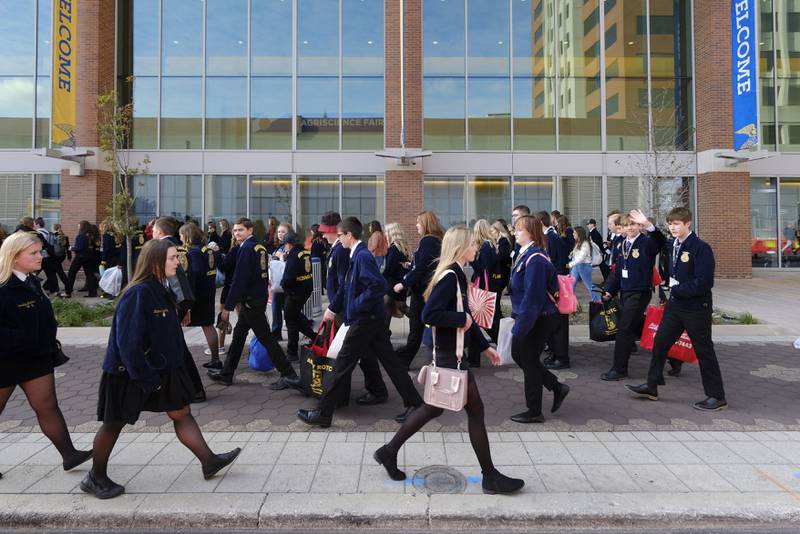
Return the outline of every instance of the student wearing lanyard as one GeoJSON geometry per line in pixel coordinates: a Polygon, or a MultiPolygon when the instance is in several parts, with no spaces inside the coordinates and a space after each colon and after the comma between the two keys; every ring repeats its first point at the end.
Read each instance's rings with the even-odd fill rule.
{"type": "Polygon", "coordinates": [[[652,278],[655,259],[664,246],[666,240],[662,233],[651,223],[641,211],[633,210],[630,214],[621,217],[620,224],[624,231],[625,238],[622,242],[622,252],[616,256],[615,270],[610,275],[605,287],[603,299],[607,301],[619,293],[621,302],[621,314],[615,342],[613,366],[609,371],[601,375],[601,379],[607,381],[617,381],[628,377],[628,363],[632,350],[635,346],[637,331],[641,331],[641,320],[652,296],[652,278]],[[643,229],[647,229],[648,235],[641,234],[643,229]]]}
{"type": "Polygon", "coordinates": [[[668,351],[686,329],[697,355],[704,390],[707,398],[693,404],[694,408],[703,411],[715,411],[723,409],[727,406],[721,373],[711,337],[712,315],[712,289],[714,280],[715,260],[711,247],[690,230],[692,217],[690,210],[680,207],[670,211],[667,217],[670,232],[674,240],[671,244],[669,268],[670,296],[665,308],[663,318],[655,337],[652,357],[647,382],[637,386],[629,385],[625,387],[638,396],[653,400],[658,400],[657,386],[663,383],[663,373],[668,351]]]}

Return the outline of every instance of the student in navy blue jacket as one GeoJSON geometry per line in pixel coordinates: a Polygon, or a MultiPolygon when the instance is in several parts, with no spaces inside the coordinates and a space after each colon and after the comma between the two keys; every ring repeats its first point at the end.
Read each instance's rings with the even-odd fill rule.
{"type": "Polygon", "coordinates": [[[343,287],[324,314],[323,320],[332,321],[338,313],[344,314],[344,324],[349,327],[335,363],[335,377],[331,386],[320,398],[317,409],[302,409],[298,411],[298,418],[310,425],[329,427],[336,407],[347,392],[348,381],[362,354],[371,352],[375,354],[403,399],[406,410],[395,419],[403,421],[422,401],[409,376],[407,368],[394,354],[385,321],[386,312],[384,298],[388,289],[385,281],[378,268],[374,258],[361,239],[363,227],[356,217],[347,217],[338,225],[339,241],[351,254],[350,264],[343,287]]]}
{"type": "MultiPolygon", "coordinates": [[[[221,253],[220,264],[218,268],[225,276],[222,288],[220,292],[219,308],[219,312],[217,316],[217,321],[219,341],[219,353],[224,353],[226,349],[225,346],[225,338],[231,329],[229,323],[221,321],[221,312],[224,311],[224,306],[235,269],[237,253],[239,248],[238,243],[234,240],[233,244],[229,249],[227,253],[222,253],[222,249],[217,245],[215,252],[221,253]]],[[[211,367],[211,362],[206,362],[203,366],[209,368],[211,367]]],[[[207,355],[211,354],[210,348],[207,355]]]]}
{"type": "Polygon", "coordinates": [[[192,379],[184,366],[187,351],[173,295],[166,285],[166,276],[173,276],[179,264],[177,249],[167,240],[152,240],[144,246],[132,280],[122,293],[113,317],[98,395],[98,420],[103,423],[95,436],[93,467],[80,484],[82,490],[102,499],[112,498],[124,493],[124,487],[112,481],[107,474],[108,461],[121,431],[126,424],[135,424],[142,411],[165,412],[172,419],[177,437],[201,462],[204,478],[208,479],[235,460],[240,451],[239,447],[221,455],[214,454],[207,445],[189,406],[196,394],[192,379]]]}
{"type": "Polygon", "coordinates": [[[88,460],[93,451],[79,451],[75,449],[62,413],[58,405],[55,386],[54,367],[64,362],[57,358],[59,347],[56,337],[57,327],[55,315],[49,299],[45,295],[35,273],[42,269],[42,245],[37,233],[17,232],[4,239],[0,252],[0,414],[16,388],[20,386],[34,411],[42,431],[54,445],[62,457],[64,470],[70,470],[88,460]]]}
{"type": "Polygon", "coordinates": [[[525,396],[527,411],[511,416],[511,420],[520,423],[544,423],[542,411],[542,386],[553,392],[554,398],[551,413],[556,412],[569,392],[569,386],[558,382],[557,377],[543,366],[540,357],[546,343],[559,327],[559,314],[553,300],[558,291],[556,271],[545,252],[546,240],[541,221],[534,216],[522,216],[516,220],[515,233],[517,241],[521,246],[520,252],[513,265],[509,289],[512,306],[512,315],[515,320],[512,330],[512,357],[523,371],[525,396]]]}
{"type": "MultiPolygon", "coordinates": [[[[480,219],[473,225],[473,234],[478,250],[474,260],[470,262],[473,272],[471,283],[482,289],[496,291],[492,281],[492,276],[497,266],[498,261],[497,246],[497,235],[486,219],[480,219]]],[[[480,353],[473,347],[468,353],[468,359],[470,367],[480,367],[480,353]]],[[[494,322],[499,321],[497,311],[494,316],[494,322]]],[[[499,312],[499,294],[496,309],[499,312]]],[[[492,341],[496,343],[496,335],[492,341]]],[[[492,331],[491,327],[488,332],[492,331]]]]}
{"type": "Polygon", "coordinates": [[[647,382],[638,386],[625,386],[635,394],[653,400],[658,398],[657,386],[663,384],[663,371],[669,350],[686,329],[696,352],[706,399],[695,403],[693,407],[702,411],[715,411],[724,409],[727,405],[722,378],[711,335],[713,306],[712,289],[714,282],[715,260],[711,247],[691,231],[692,214],[688,208],[679,207],[670,211],[667,218],[670,233],[674,239],[666,251],[669,255],[669,276],[670,296],[665,308],[663,318],[655,337],[652,357],[647,382]]]}
{"type": "MultiPolygon", "coordinates": [[[[530,215],[531,213],[530,208],[526,205],[519,205],[512,209],[511,220],[511,229],[515,228],[516,220],[520,217],[524,215],[530,215]]],[[[513,262],[518,255],[520,248],[519,243],[514,242],[513,245],[511,257],[513,262]]],[[[512,238],[514,237],[512,234],[512,238]]]]}
{"type": "Polygon", "coordinates": [[[70,298],[73,292],[75,280],[79,270],[82,268],[85,276],[85,281],[88,292],[88,297],[96,297],[98,281],[94,273],[94,244],[90,237],[90,223],[84,220],[80,222],[77,235],[72,247],[73,257],[68,273],[68,280],[65,289],[65,297],[70,298]]]}
{"type": "Polygon", "coordinates": [[[609,371],[601,375],[601,379],[607,381],[617,381],[628,377],[628,362],[638,334],[640,334],[643,315],[652,297],[653,280],[652,275],[656,257],[662,250],[666,240],[664,236],[647,218],[640,210],[632,210],[629,215],[621,216],[620,223],[624,230],[624,238],[620,244],[622,253],[616,255],[616,262],[614,270],[605,284],[603,299],[607,301],[619,293],[620,297],[621,314],[615,341],[613,365],[609,371]],[[642,233],[643,228],[647,230],[648,236],[642,233]]]}
{"type": "Polygon", "coordinates": [[[614,210],[607,216],[607,222],[608,230],[607,239],[603,244],[605,269],[601,268],[605,283],[611,272],[611,266],[615,265],[617,250],[617,246],[623,238],[620,234],[621,230],[619,223],[622,215],[618,210],[614,210]]]}
{"type": "MultiPolygon", "coordinates": [[[[547,240],[547,253],[558,275],[568,275],[569,251],[566,242],[552,225],[551,215],[545,211],[537,212],[537,216],[542,224],[547,240]]],[[[548,342],[552,355],[544,360],[545,367],[549,369],[565,369],[570,368],[569,349],[569,316],[564,314],[558,314],[558,327],[548,342]]]]}
{"type": "MultiPolygon", "coordinates": [[[[461,368],[464,355],[457,352],[458,336],[463,336],[463,346],[471,346],[483,353],[496,365],[499,361],[499,355],[489,345],[472,318],[467,297],[467,280],[462,266],[467,262],[474,260],[478,247],[472,233],[463,226],[449,228],[443,239],[441,258],[430,284],[424,294],[427,299],[423,313],[423,320],[435,329],[435,362],[438,367],[455,369],[461,368]],[[457,311],[460,299],[463,311],[457,311]]],[[[512,493],[524,487],[524,481],[507,477],[496,469],[492,460],[484,419],[484,408],[474,375],[470,371],[467,375],[467,400],[465,407],[471,444],[478,458],[483,475],[482,485],[485,493],[512,493]]],[[[404,480],[407,475],[397,467],[397,453],[406,441],[431,420],[443,413],[441,408],[423,404],[409,416],[389,443],[378,449],[374,454],[375,460],[383,466],[393,480],[404,480]]]]}
{"type": "Polygon", "coordinates": [[[409,259],[408,249],[402,228],[398,223],[388,223],[386,227],[386,234],[389,245],[383,275],[387,282],[388,287],[387,304],[389,315],[387,319],[387,327],[390,326],[392,316],[402,317],[408,313],[406,302],[407,295],[405,291],[396,294],[393,289],[395,285],[402,282],[404,276],[408,273],[409,259]]]}
{"type": "Polygon", "coordinates": [[[230,321],[229,313],[239,306],[238,318],[231,343],[221,370],[209,369],[207,374],[212,380],[225,385],[232,385],[234,373],[238,366],[247,336],[251,329],[258,340],[266,349],[269,356],[282,377],[270,386],[274,391],[289,388],[301,389],[299,376],[287,360],[283,350],[271,333],[266,315],[269,271],[268,269],[269,255],[265,247],[259,243],[254,235],[254,225],[250,219],[242,217],[234,225],[234,236],[240,244],[237,254],[235,270],[231,276],[231,284],[221,316],[222,321],[230,321]]]}
{"type": "Polygon", "coordinates": [[[441,252],[441,240],[444,232],[435,213],[428,211],[424,211],[417,215],[416,227],[421,239],[417,249],[414,253],[410,271],[406,274],[402,281],[394,286],[393,291],[399,294],[406,290],[410,294],[409,317],[409,334],[405,345],[396,349],[397,356],[410,367],[411,363],[415,358],[421,344],[425,326],[421,318],[424,305],[423,293],[427,287],[435,269],[441,252]]]}
{"type": "Polygon", "coordinates": [[[313,291],[312,267],[310,253],[300,245],[298,236],[293,230],[283,236],[282,244],[286,253],[286,264],[281,284],[285,296],[284,305],[284,314],[286,322],[288,339],[287,354],[289,361],[299,361],[299,334],[301,333],[312,340],[316,337],[316,333],[303,313],[303,308],[313,291]]]}

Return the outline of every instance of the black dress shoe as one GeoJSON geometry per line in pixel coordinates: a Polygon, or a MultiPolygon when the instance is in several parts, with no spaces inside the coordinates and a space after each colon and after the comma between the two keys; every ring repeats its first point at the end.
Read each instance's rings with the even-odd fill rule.
{"type": "Polygon", "coordinates": [[[402,413],[397,415],[394,419],[396,422],[401,424],[405,422],[405,421],[408,417],[416,408],[416,406],[408,406],[402,413]]]}
{"type": "Polygon", "coordinates": [[[543,364],[547,365],[548,364],[555,360],[555,358],[552,352],[547,352],[547,356],[543,359],[543,364]]]}
{"type": "Polygon", "coordinates": [[[387,473],[392,480],[398,481],[402,481],[406,479],[406,473],[398,469],[397,464],[397,452],[393,453],[384,446],[376,450],[373,456],[376,462],[383,466],[386,469],[387,473]]]}
{"type": "Polygon", "coordinates": [[[298,418],[305,423],[311,426],[318,426],[321,428],[327,428],[331,426],[332,420],[332,416],[324,416],[319,409],[299,409],[297,413],[298,418]]]}
{"type": "Polygon", "coordinates": [[[217,360],[218,361],[210,361],[202,364],[203,367],[209,369],[218,370],[218,371],[222,369],[223,365],[221,361],[217,360]]]}
{"type": "Polygon", "coordinates": [[[708,397],[704,400],[693,404],[694,408],[701,411],[718,411],[727,408],[727,402],[723,399],[717,399],[712,397],[708,397]]]}
{"type": "Polygon", "coordinates": [[[242,449],[238,447],[230,451],[222,454],[215,454],[209,464],[202,467],[203,475],[206,480],[211,478],[220,471],[232,463],[237,458],[242,449]]]}
{"type": "Polygon", "coordinates": [[[625,386],[628,390],[634,394],[639,397],[645,398],[649,400],[656,401],[658,400],[658,393],[656,388],[651,388],[646,384],[642,384],[637,386],[629,385],[625,386]]]}
{"type": "Polygon", "coordinates": [[[300,379],[296,374],[292,376],[282,376],[275,382],[268,386],[270,390],[278,391],[288,389],[294,389],[303,390],[302,386],[300,382],[300,379]]]}
{"type": "Polygon", "coordinates": [[[620,372],[613,369],[601,375],[601,380],[606,381],[619,381],[628,378],[628,372],[620,372]]]}
{"type": "Polygon", "coordinates": [[[551,413],[555,413],[560,407],[566,397],[570,391],[570,387],[566,384],[560,383],[558,389],[555,390],[554,393],[553,403],[551,409],[551,413]]]}
{"type": "Polygon", "coordinates": [[[544,416],[540,413],[539,414],[535,414],[530,411],[526,411],[518,414],[513,415],[509,418],[515,422],[524,424],[539,423],[543,423],[545,420],[544,416]]]}
{"type": "Polygon", "coordinates": [[[209,369],[207,372],[208,377],[215,382],[228,386],[232,385],[233,381],[232,376],[223,375],[218,371],[214,369],[209,369]]]}
{"type": "Polygon", "coordinates": [[[68,459],[63,460],[63,471],[69,471],[80,465],[85,462],[92,458],[93,452],[92,450],[84,451],[77,451],[68,459]]]}
{"type": "Polygon", "coordinates": [[[359,397],[355,401],[357,405],[365,406],[382,404],[387,402],[389,396],[376,396],[369,392],[359,397]]]}
{"type": "Polygon", "coordinates": [[[87,474],[80,484],[80,489],[85,492],[93,495],[99,499],[110,499],[122,495],[125,491],[124,487],[114,482],[108,478],[99,481],[94,478],[91,473],[87,473],[87,474]]]}
{"type": "Polygon", "coordinates": [[[679,377],[681,374],[682,366],[682,362],[678,361],[674,361],[670,360],[671,369],[666,373],[670,376],[675,377],[679,377]]]}
{"type": "Polygon", "coordinates": [[[524,487],[524,481],[520,479],[516,479],[505,476],[495,469],[492,473],[487,474],[483,474],[482,485],[483,492],[487,494],[508,494],[517,492],[524,487]]]}
{"type": "Polygon", "coordinates": [[[555,358],[548,363],[544,364],[545,368],[553,370],[570,369],[570,362],[566,359],[555,358]]]}

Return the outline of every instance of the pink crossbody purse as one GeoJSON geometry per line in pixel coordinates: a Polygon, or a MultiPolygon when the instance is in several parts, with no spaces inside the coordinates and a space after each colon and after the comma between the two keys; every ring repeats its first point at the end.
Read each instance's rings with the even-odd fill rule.
{"type": "MultiPolygon", "coordinates": [[[[458,364],[456,369],[436,367],[436,327],[432,327],[433,341],[433,356],[431,364],[422,367],[418,376],[418,382],[424,386],[423,400],[426,404],[436,407],[453,411],[460,411],[465,406],[467,398],[468,371],[461,369],[464,347],[464,328],[456,328],[456,355],[458,364]]],[[[463,302],[459,284],[457,278],[457,288],[456,299],[458,312],[463,312],[463,302]]],[[[450,273],[457,275],[451,270],[444,272],[444,277],[450,273]]]]}

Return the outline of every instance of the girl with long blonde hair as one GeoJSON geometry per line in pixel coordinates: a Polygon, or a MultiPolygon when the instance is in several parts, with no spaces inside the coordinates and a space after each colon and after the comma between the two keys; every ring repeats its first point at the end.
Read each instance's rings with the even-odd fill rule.
{"type": "MultiPolygon", "coordinates": [[[[436,366],[454,369],[460,367],[463,354],[456,354],[458,331],[464,334],[464,345],[474,345],[478,351],[482,352],[497,366],[500,356],[486,341],[472,320],[467,297],[467,282],[463,266],[474,259],[477,249],[471,232],[463,226],[457,226],[449,229],[444,235],[439,263],[424,294],[427,300],[423,312],[423,320],[435,328],[436,344],[436,366]],[[458,299],[462,300],[463,312],[458,312],[458,299]]],[[[484,493],[514,493],[524,486],[524,480],[510,478],[500,473],[494,466],[484,419],[484,408],[474,375],[468,371],[466,412],[468,419],[468,428],[471,444],[477,456],[483,475],[482,485],[484,493]]],[[[374,452],[374,459],[385,468],[392,480],[404,480],[407,475],[397,467],[397,453],[406,441],[430,421],[443,413],[443,409],[423,403],[409,415],[391,441],[374,452]]]]}
{"type": "MultiPolygon", "coordinates": [[[[490,281],[496,269],[498,257],[497,250],[497,233],[485,219],[480,219],[474,223],[473,234],[473,239],[475,244],[478,249],[478,252],[471,264],[473,270],[472,283],[481,289],[492,290],[492,285],[490,281]]],[[[480,355],[474,351],[470,351],[469,356],[469,360],[470,366],[480,367],[480,355]]],[[[494,339],[496,343],[496,334],[494,339]]]]}
{"type": "MultiPolygon", "coordinates": [[[[402,283],[403,278],[408,271],[407,266],[409,253],[402,228],[398,223],[390,223],[385,226],[387,240],[389,244],[383,275],[390,288],[402,283]]],[[[392,316],[400,318],[408,312],[405,302],[407,296],[405,291],[398,293],[390,290],[386,299],[389,312],[388,323],[392,316]]]]}

